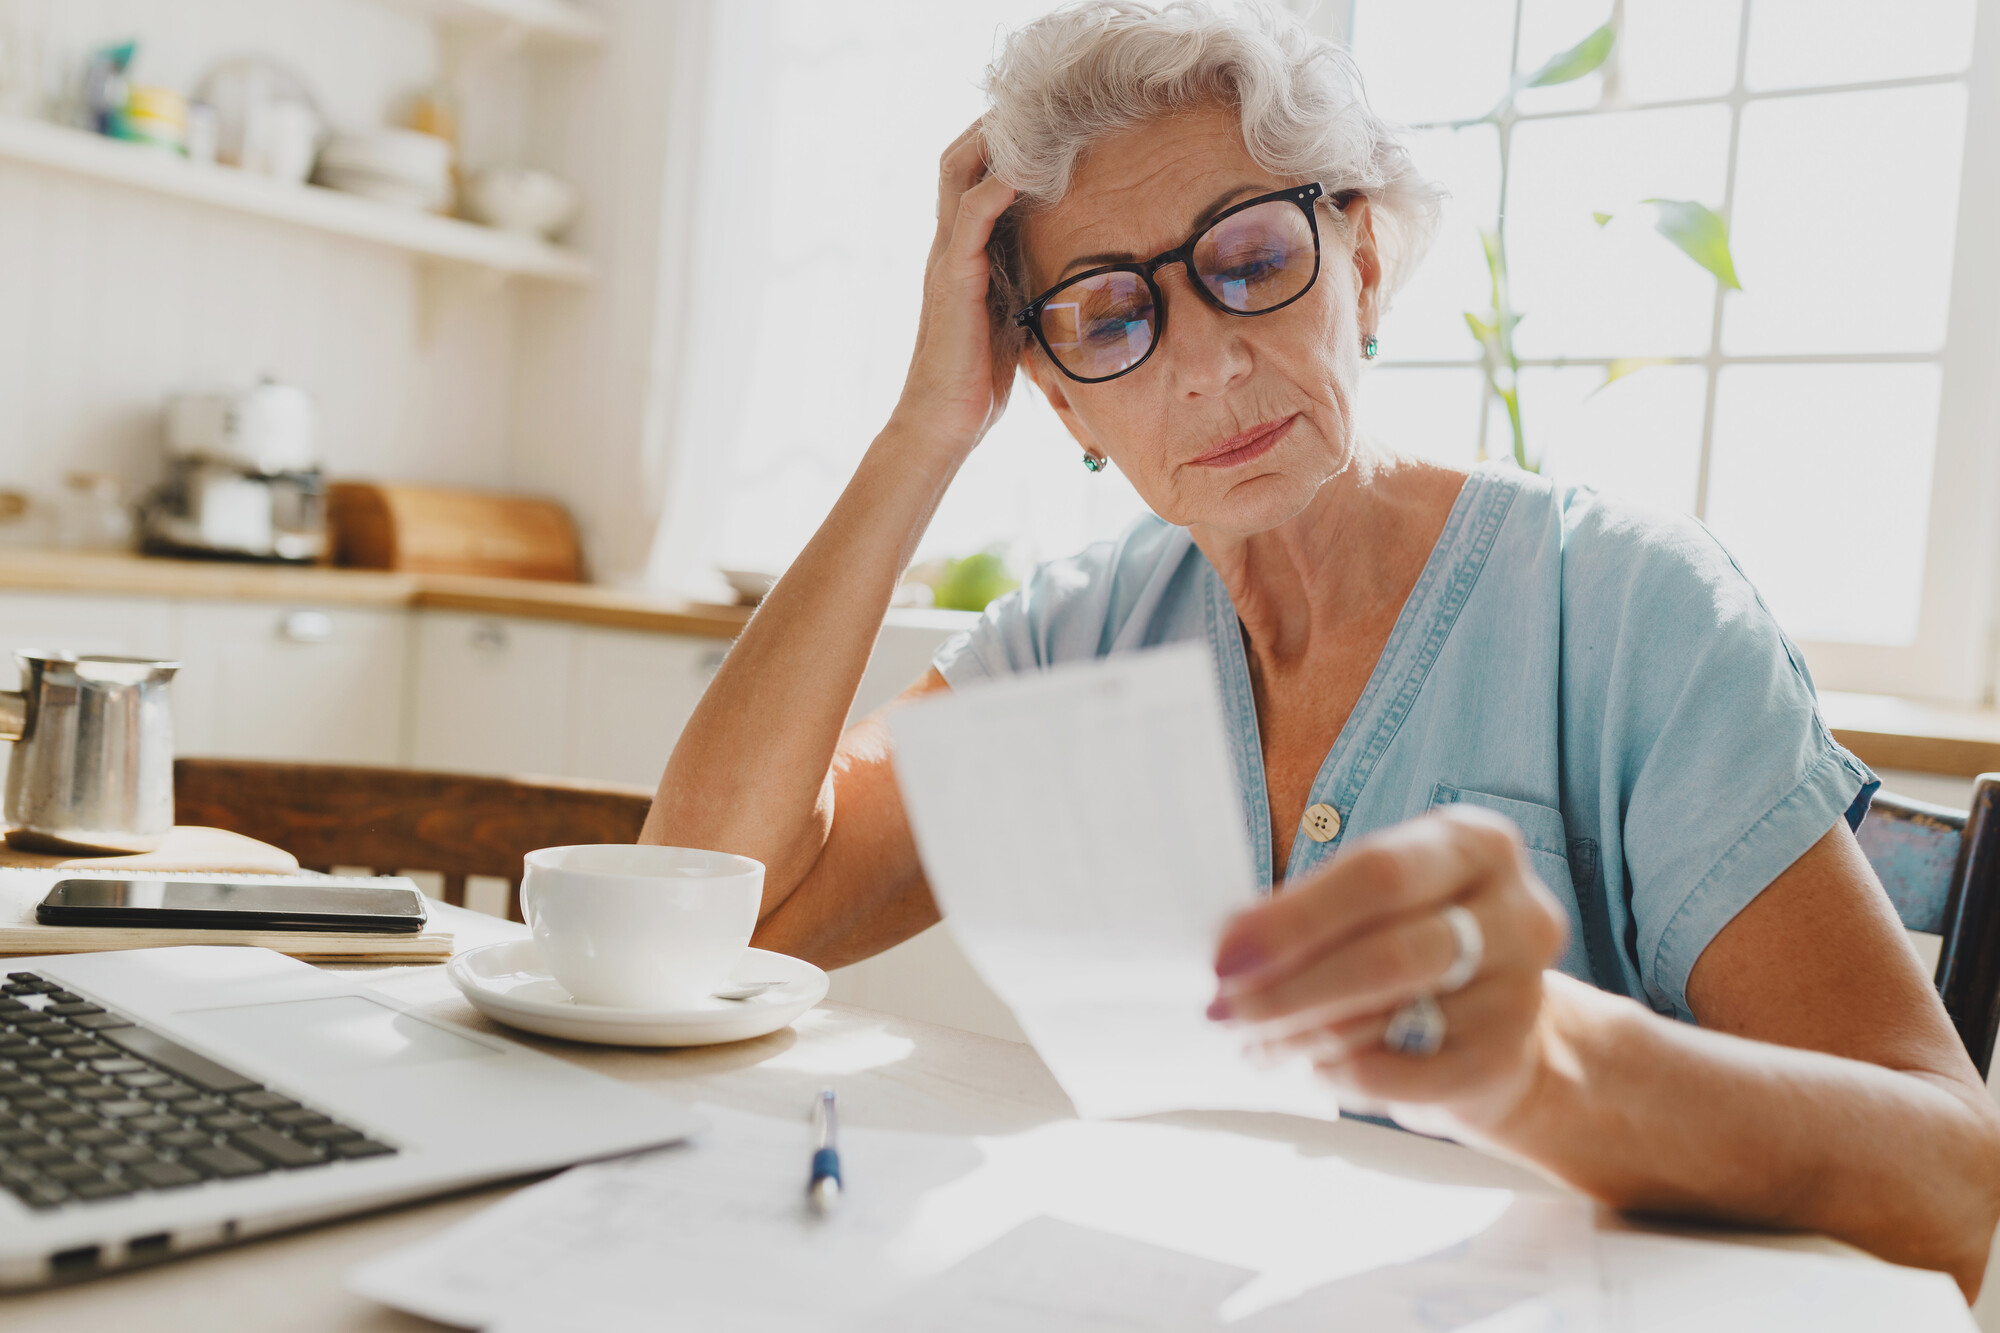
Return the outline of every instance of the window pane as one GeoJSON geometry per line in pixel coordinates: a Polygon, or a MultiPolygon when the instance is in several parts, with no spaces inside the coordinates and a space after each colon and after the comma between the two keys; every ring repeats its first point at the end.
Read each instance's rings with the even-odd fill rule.
{"type": "Polygon", "coordinates": [[[1648,367],[1605,385],[1603,369],[1581,367],[1524,369],[1521,393],[1524,429],[1531,450],[1540,452],[1543,473],[1565,482],[1583,484],[1634,503],[1682,511],[1695,509],[1707,375],[1699,365],[1648,367]]]}
{"type": "MultiPolygon", "coordinates": [[[[809,538],[896,403],[916,330],[923,262],[935,224],[937,155],[982,109],[979,77],[1003,32],[1047,12],[1048,0],[894,0],[838,6],[790,0],[777,5],[768,30],[758,29],[756,101],[724,110],[763,122],[745,129],[743,150],[705,176],[704,198],[737,200],[742,229],[729,239],[762,261],[732,275],[699,312],[701,336],[742,346],[728,361],[741,386],[698,386],[725,399],[715,418],[725,448],[713,556],[722,567],[782,569],[809,538]],[[823,312],[844,312],[838,336],[825,336],[823,312]]],[[[1063,555],[1107,531],[1088,524],[1119,521],[1117,499],[1131,492],[1115,473],[1092,479],[1076,461],[1076,446],[1025,384],[1008,414],[967,465],[924,542],[923,555],[960,555],[1002,543],[1029,557],[1063,555]]]]}
{"type": "Polygon", "coordinates": [[[1006,548],[1020,568],[1071,554],[1090,541],[1116,534],[1146,509],[1119,468],[1091,474],[1082,464],[1082,451],[1032,384],[1020,377],[1006,413],[966,461],[939,508],[924,545],[926,555],[961,555],[990,546],[1006,548]]]}
{"type": "Polygon", "coordinates": [[[1753,90],[1814,86],[1957,72],[1969,64],[1976,0],[1757,0],[1752,7],[1746,65],[1746,86],[1753,90]]]}
{"type": "MultiPolygon", "coordinates": [[[[1523,0],[1517,69],[1522,78],[1532,75],[1554,56],[1576,45],[1612,17],[1610,0],[1523,0]]],[[[1527,113],[1586,108],[1597,104],[1603,92],[1603,73],[1595,72],[1568,83],[1541,88],[1522,88],[1517,95],[1516,106],[1527,113]]]]}
{"type": "Polygon", "coordinates": [[[1483,379],[1478,369],[1400,369],[1379,365],[1362,374],[1359,415],[1361,430],[1390,448],[1455,466],[1471,466],[1476,460],[1483,379]]]}
{"type": "Polygon", "coordinates": [[[1714,280],[1652,230],[1653,211],[1637,201],[1654,196],[1720,203],[1727,168],[1728,108],[1715,105],[1525,122],[1516,128],[1508,193],[1509,249],[1516,307],[1525,315],[1515,337],[1522,356],[1694,355],[1708,351],[1713,314],[1714,280]],[[1611,226],[1600,228],[1592,218],[1595,210],[1617,215],[1611,226]]]}
{"type": "Polygon", "coordinates": [[[1743,110],[1731,244],[1744,291],[1728,295],[1723,347],[1730,353],[1925,351],[1940,347],[1945,334],[1965,118],[1965,87],[1955,84],[1754,101],[1743,110]]]}
{"type": "Polygon", "coordinates": [[[1719,375],[1707,518],[1794,638],[1892,645],[1912,643],[1917,630],[1941,374],[1933,364],[1726,366],[1719,375]]]}
{"type": "Polygon", "coordinates": [[[1734,86],[1742,0],[1626,0],[1624,39],[1618,56],[1622,93],[1635,103],[1724,95],[1734,86]]]}
{"type": "Polygon", "coordinates": [[[1373,108],[1394,122],[1421,123],[1477,118],[1487,113],[1507,91],[1514,5],[1505,0],[1354,0],[1352,23],[1353,44],[1373,108]]]}
{"type": "Polygon", "coordinates": [[[1493,224],[1498,212],[1499,172],[1497,133],[1490,124],[1458,130],[1417,131],[1406,138],[1419,169],[1448,190],[1437,235],[1428,254],[1395,298],[1379,332],[1384,359],[1472,359],[1479,353],[1464,319],[1465,310],[1486,308],[1488,279],[1479,232],[1493,224]]]}

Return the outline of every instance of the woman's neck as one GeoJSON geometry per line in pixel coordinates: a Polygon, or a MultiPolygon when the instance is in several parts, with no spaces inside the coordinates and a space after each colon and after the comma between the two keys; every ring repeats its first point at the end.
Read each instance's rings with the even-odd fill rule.
{"type": "Polygon", "coordinates": [[[1397,612],[1427,560],[1465,478],[1465,472],[1394,455],[1360,442],[1348,467],[1327,482],[1300,513],[1274,529],[1244,537],[1194,527],[1190,534],[1221,577],[1244,628],[1253,656],[1272,667],[1292,664],[1341,641],[1343,626],[1397,612]]]}

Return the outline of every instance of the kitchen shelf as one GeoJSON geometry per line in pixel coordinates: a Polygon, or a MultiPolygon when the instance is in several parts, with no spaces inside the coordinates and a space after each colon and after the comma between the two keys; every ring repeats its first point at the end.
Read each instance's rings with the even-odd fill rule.
{"type": "MultiPolygon", "coordinates": [[[[505,274],[579,284],[591,280],[590,263],[576,252],[530,237],[411,210],[316,186],[292,184],[229,168],[192,163],[166,150],[123,142],[72,128],[20,117],[0,117],[0,161],[20,162],[258,216],[505,274]]],[[[530,0],[479,0],[486,5],[528,4],[530,0]]]]}
{"type": "Polygon", "coordinates": [[[603,41],[604,26],[596,16],[562,0],[388,0],[402,7],[423,10],[442,20],[466,26],[514,32],[533,40],[577,46],[596,46],[603,41]]]}

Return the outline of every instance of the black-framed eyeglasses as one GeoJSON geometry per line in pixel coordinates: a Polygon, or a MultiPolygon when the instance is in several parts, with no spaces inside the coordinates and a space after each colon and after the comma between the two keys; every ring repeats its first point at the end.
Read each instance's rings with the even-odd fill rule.
{"type": "MultiPolygon", "coordinates": [[[[1054,364],[1071,380],[1098,384],[1131,372],[1147,361],[1163,337],[1167,310],[1156,276],[1161,267],[1182,264],[1195,291],[1210,305],[1226,314],[1245,317],[1270,313],[1297,301],[1311,289],[1320,271],[1320,242],[1314,203],[1325,193],[1317,182],[1260,195],[1228,208],[1178,246],[1147,261],[1104,265],[1069,277],[1015,314],[1014,324],[1029,329],[1054,364]]],[[[1343,210],[1359,191],[1341,191],[1328,200],[1343,210]]]]}

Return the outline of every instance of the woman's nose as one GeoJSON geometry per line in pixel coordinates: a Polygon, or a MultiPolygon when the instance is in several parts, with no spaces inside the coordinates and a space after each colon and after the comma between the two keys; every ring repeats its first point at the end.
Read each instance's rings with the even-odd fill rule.
{"type": "Polygon", "coordinates": [[[1174,306],[1173,321],[1161,351],[1166,354],[1175,391],[1193,398],[1220,395],[1248,375],[1253,361],[1241,325],[1245,322],[1213,308],[1195,288],[1196,278],[1184,266],[1176,265],[1171,275],[1165,269],[1157,276],[1166,298],[1174,306]]]}

